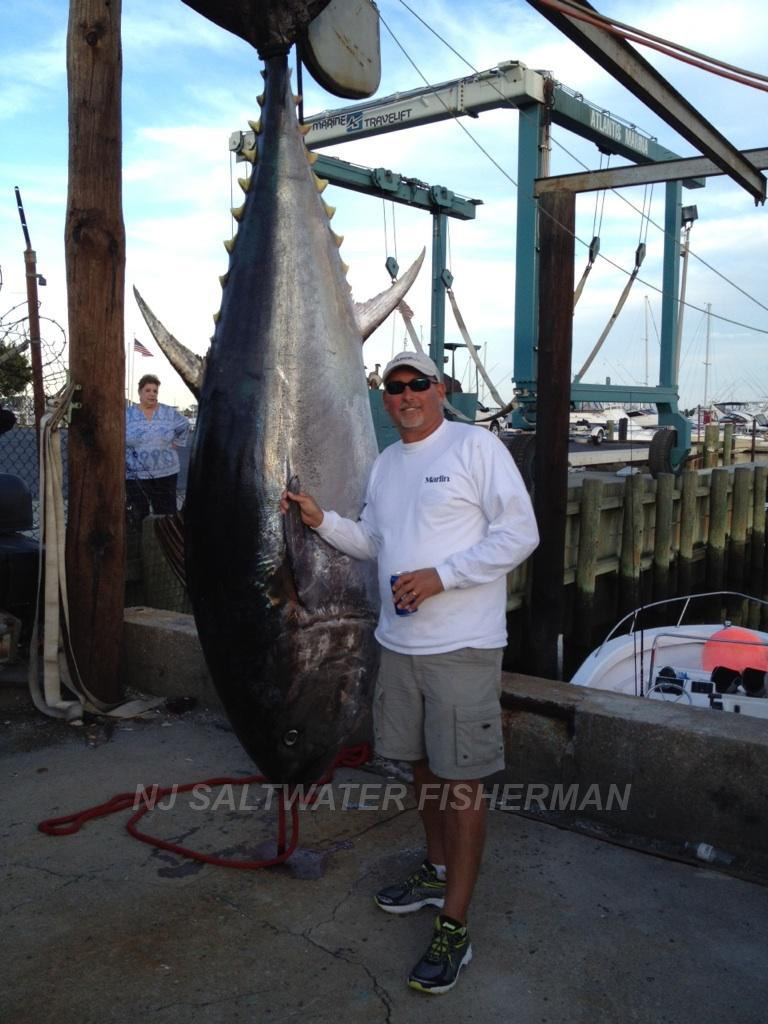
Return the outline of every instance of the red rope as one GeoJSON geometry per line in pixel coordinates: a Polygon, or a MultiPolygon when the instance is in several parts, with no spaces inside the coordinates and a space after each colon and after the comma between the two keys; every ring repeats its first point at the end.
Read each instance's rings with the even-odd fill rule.
{"type": "MultiPolygon", "coordinates": [[[[286,847],[286,813],[289,797],[289,788],[281,787],[278,808],[278,835],[276,856],[265,860],[245,860],[226,858],[201,853],[143,832],[137,826],[138,821],[165,796],[188,792],[201,785],[212,788],[225,785],[237,786],[269,782],[265,776],[254,775],[242,778],[217,777],[208,780],[167,787],[152,787],[152,804],[145,802],[143,807],[135,809],[136,793],[119,793],[106,802],[71,814],[42,821],[37,825],[38,831],[51,836],[64,836],[74,834],[89,820],[104,817],[123,810],[134,809],[134,813],[125,825],[126,829],[135,839],[153,846],[199,862],[224,867],[255,870],[285,862],[293,853],[298,843],[299,834],[298,801],[291,798],[291,838],[286,847]]],[[[358,767],[370,760],[372,753],[368,743],[353,747],[343,748],[326,773],[311,789],[302,805],[309,806],[316,800],[320,787],[330,782],[337,767],[358,767]]]]}

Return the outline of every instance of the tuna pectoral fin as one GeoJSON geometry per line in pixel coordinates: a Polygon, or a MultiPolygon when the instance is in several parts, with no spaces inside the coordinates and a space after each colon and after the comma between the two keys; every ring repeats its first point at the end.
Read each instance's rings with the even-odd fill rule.
{"type": "Polygon", "coordinates": [[[405,274],[400,277],[392,286],[364,303],[355,303],[355,316],[363,341],[377,328],[398,305],[408,291],[415,279],[421,267],[425,254],[425,248],[405,274]]]}
{"type": "MultiPolygon", "coordinates": [[[[286,545],[287,561],[298,601],[304,608],[310,610],[320,607],[325,601],[325,581],[311,570],[317,559],[313,559],[313,550],[320,541],[311,529],[303,524],[298,505],[292,502],[284,517],[284,532],[286,545]]],[[[291,476],[286,488],[290,493],[300,493],[299,477],[291,476]]]]}
{"type": "Polygon", "coordinates": [[[138,290],[134,287],[134,295],[140,310],[152,334],[166,357],[195,397],[199,400],[203,379],[205,360],[182,345],[174,336],[170,334],[145,303],[138,290]]]}

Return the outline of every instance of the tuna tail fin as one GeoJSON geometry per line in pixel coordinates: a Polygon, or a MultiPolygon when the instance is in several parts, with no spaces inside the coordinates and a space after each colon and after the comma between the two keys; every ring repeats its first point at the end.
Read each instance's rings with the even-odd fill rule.
{"type": "Polygon", "coordinates": [[[354,304],[356,321],[363,341],[378,327],[399,304],[412,285],[420,269],[424,259],[426,250],[422,249],[421,253],[406,273],[399,278],[394,284],[366,302],[354,304]]]}
{"type": "Polygon", "coordinates": [[[216,24],[249,42],[264,59],[280,52],[286,53],[297,37],[306,27],[328,4],[331,0],[182,0],[185,4],[216,24]]]}
{"type": "Polygon", "coordinates": [[[204,375],[205,359],[187,349],[172,335],[154,315],[134,286],[134,293],[137,303],[147,325],[162,351],[194,396],[199,400],[204,375]]]}

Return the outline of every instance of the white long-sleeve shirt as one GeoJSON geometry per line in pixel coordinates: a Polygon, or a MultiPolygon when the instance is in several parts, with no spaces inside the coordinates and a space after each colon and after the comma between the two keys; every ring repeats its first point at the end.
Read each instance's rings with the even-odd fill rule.
{"type": "Polygon", "coordinates": [[[506,645],[506,574],[526,559],[538,544],[538,532],[529,496],[512,457],[496,437],[479,427],[446,421],[424,440],[406,444],[400,441],[385,449],[374,462],[360,519],[356,522],[326,510],[317,534],[337,548],[356,559],[377,559],[382,608],[375,636],[385,648],[405,654],[443,653],[464,647],[495,648],[506,645]],[[399,572],[436,567],[445,591],[424,601],[413,615],[397,616],[392,598],[390,577],[399,572]]]}

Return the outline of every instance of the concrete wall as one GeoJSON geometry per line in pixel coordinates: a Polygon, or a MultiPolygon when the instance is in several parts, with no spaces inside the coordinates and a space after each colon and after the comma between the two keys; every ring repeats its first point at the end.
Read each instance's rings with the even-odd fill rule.
{"type": "MultiPolygon", "coordinates": [[[[505,672],[502,699],[507,771],[496,778],[502,799],[507,786],[512,807],[570,827],[582,827],[586,822],[607,837],[673,856],[684,853],[684,844],[705,842],[734,856],[734,867],[749,876],[768,879],[768,722],[737,715],[696,710],[505,672]],[[562,804],[569,786],[578,786],[574,807],[562,804]],[[625,808],[621,808],[627,785],[630,789],[625,808]]],[[[127,685],[145,693],[164,696],[193,696],[209,707],[221,709],[203,659],[192,615],[147,608],[130,608],[125,611],[124,658],[127,685]]]]}
{"type": "Polygon", "coordinates": [[[151,695],[176,697],[181,696],[193,696],[206,706],[222,709],[215,691],[203,656],[192,615],[146,607],[125,608],[124,617],[123,650],[124,680],[126,686],[151,695]]]}
{"type": "Polygon", "coordinates": [[[629,836],[663,840],[673,854],[687,842],[705,842],[734,856],[735,866],[750,874],[768,876],[768,722],[744,716],[685,708],[658,701],[636,698],[521,675],[505,674],[503,698],[507,770],[504,780],[522,784],[530,796],[530,784],[563,785],[578,784],[580,801],[594,783],[600,788],[599,806],[586,806],[576,814],[629,836]],[[616,804],[606,809],[608,789],[613,784],[621,792],[632,786],[625,810],[616,804]]]}

